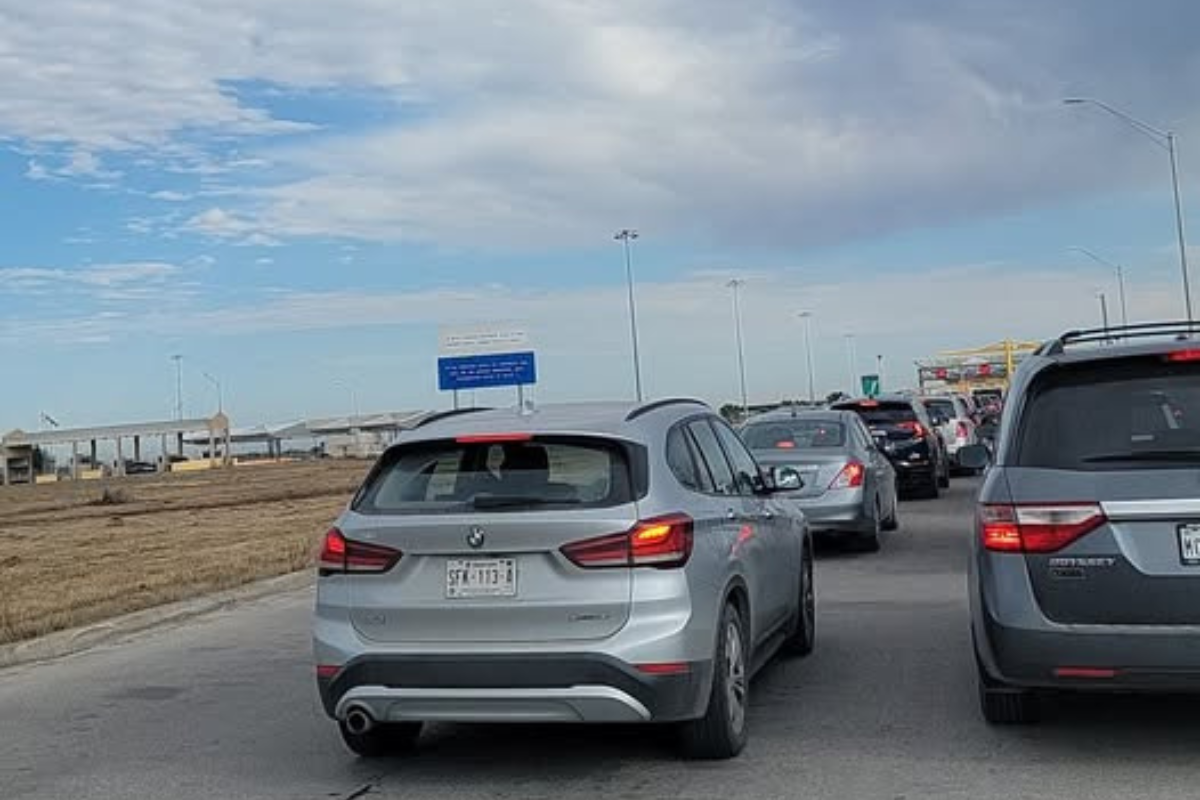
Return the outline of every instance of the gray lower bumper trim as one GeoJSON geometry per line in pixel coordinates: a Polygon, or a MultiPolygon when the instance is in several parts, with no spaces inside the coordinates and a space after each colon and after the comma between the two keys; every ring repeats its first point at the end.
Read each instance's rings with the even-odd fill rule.
{"type": "Polygon", "coordinates": [[[578,686],[565,688],[396,688],[369,685],[352,688],[337,703],[336,717],[343,720],[352,706],[362,708],[376,720],[382,722],[419,721],[469,722],[642,722],[651,720],[650,712],[642,703],[619,689],[603,686],[578,686]]]}

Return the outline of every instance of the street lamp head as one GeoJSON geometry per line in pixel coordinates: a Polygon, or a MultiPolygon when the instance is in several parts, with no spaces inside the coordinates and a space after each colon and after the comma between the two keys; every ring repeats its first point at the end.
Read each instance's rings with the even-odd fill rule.
{"type": "Polygon", "coordinates": [[[623,229],[614,234],[614,240],[636,240],[639,235],[636,229],[623,229]]]}
{"type": "Polygon", "coordinates": [[[1076,105],[1085,104],[1091,101],[1086,98],[1073,97],[1069,98],[1066,98],[1062,101],[1064,105],[1076,105]]]}
{"type": "Polygon", "coordinates": [[[801,311],[797,313],[798,318],[806,319],[814,316],[813,312],[809,311],[801,311]]]}

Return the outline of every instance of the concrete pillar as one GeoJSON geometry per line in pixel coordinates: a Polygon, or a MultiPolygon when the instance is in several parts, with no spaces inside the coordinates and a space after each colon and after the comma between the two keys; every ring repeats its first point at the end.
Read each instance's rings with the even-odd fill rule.
{"type": "Polygon", "coordinates": [[[119,477],[125,475],[125,466],[123,448],[123,442],[122,437],[117,436],[115,440],[116,444],[116,467],[115,474],[119,477]]]}
{"type": "Polygon", "coordinates": [[[227,466],[232,463],[231,447],[231,430],[227,427],[224,431],[224,451],[223,455],[224,463],[227,466]]]}
{"type": "Polygon", "coordinates": [[[6,485],[10,484],[8,458],[7,453],[0,450],[0,484],[6,485]]]}
{"type": "Polygon", "coordinates": [[[169,455],[168,434],[161,434],[161,441],[160,471],[163,472],[169,471],[169,455]]]}
{"type": "Polygon", "coordinates": [[[78,481],[80,477],[79,450],[79,442],[74,440],[71,444],[72,449],[71,472],[72,480],[78,481]]]}
{"type": "Polygon", "coordinates": [[[182,457],[184,453],[184,436],[183,432],[178,432],[176,436],[177,454],[182,457]]]}
{"type": "Polygon", "coordinates": [[[141,452],[141,440],[140,436],[136,435],[133,438],[133,461],[142,461],[141,452]]]}
{"type": "Polygon", "coordinates": [[[97,441],[93,438],[90,442],[90,460],[91,468],[96,469],[98,466],[98,460],[97,441]]]}

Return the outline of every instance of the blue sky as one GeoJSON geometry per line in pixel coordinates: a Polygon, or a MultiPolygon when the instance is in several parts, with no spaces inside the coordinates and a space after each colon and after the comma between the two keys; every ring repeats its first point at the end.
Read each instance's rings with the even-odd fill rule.
{"type": "Polygon", "coordinates": [[[216,404],[204,371],[221,379],[234,420],[245,424],[348,411],[352,386],[362,409],[430,408],[449,402],[434,390],[438,325],[521,318],[531,326],[540,355],[541,401],[628,396],[631,387],[621,254],[611,232],[627,225],[642,231],[635,250],[647,389],[653,394],[692,394],[720,403],[737,395],[728,279],[743,277],[750,390],[755,401],[799,393],[806,386],[799,309],[814,311],[817,384],[823,392],[848,384],[844,335],[855,334],[863,372],[882,353],[893,385],[913,382],[912,359],[943,349],[1044,335],[1099,320],[1097,292],[1117,293],[1111,273],[1065,248],[1080,244],[1127,266],[1133,319],[1175,318],[1182,312],[1165,153],[1097,109],[1062,107],[1065,95],[1095,95],[1179,134],[1186,204],[1200,206],[1199,61],[1187,33],[1200,26],[1200,13],[1188,1],[993,3],[752,0],[735,8],[715,0],[591,3],[575,0],[385,4],[353,0],[332,14],[325,3],[214,0],[199,8],[171,8],[149,0],[68,2],[15,11],[0,34],[0,64],[23,77],[0,98],[0,168],[9,198],[0,227],[0,355],[7,391],[0,393],[0,429],[35,428],[43,410],[68,425],[169,417],[174,405],[173,353],[184,354],[186,410],[199,415],[216,404]]]}

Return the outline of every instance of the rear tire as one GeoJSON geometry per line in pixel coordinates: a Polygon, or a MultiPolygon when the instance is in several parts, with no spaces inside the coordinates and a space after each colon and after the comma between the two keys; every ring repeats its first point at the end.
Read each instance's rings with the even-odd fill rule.
{"type": "Polygon", "coordinates": [[[951,474],[950,469],[947,463],[943,461],[943,469],[938,478],[938,487],[942,489],[948,489],[951,485],[951,474]]]}
{"type": "Polygon", "coordinates": [[[1028,690],[1005,686],[986,675],[981,666],[978,675],[978,688],[981,711],[984,718],[990,725],[1027,725],[1037,722],[1039,718],[1039,700],[1036,694],[1028,690]]]}
{"type": "Polygon", "coordinates": [[[801,657],[810,655],[815,648],[816,618],[816,609],[814,571],[813,567],[814,559],[811,546],[805,546],[802,558],[801,575],[796,621],[789,636],[784,644],[785,653],[792,656],[801,657]]]}
{"type": "Polygon", "coordinates": [[[866,532],[859,534],[854,541],[855,549],[861,552],[873,553],[879,551],[881,547],[880,535],[883,525],[880,518],[882,513],[877,498],[874,510],[874,514],[871,521],[872,528],[866,532]]]}
{"type": "Polygon", "coordinates": [[[362,758],[378,758],[414,750],[424,724],[420,722],[410,722],[377,724],[369,732],[356,734],[348,730],[345,722],[339,722],[339,728],[343,741],[348,749],[362,758]]]}
{"type": "Polygon", "coordinates": [[[890,515],[882,522],[882,529],[886,531],[895,531],[899,528],[898,513],[898,499],[893,501],[893,504],[890,515]]]}
{"type": "Polygon", "coordinates": [[[727,603],[722,611],[714,663],[714,673],[707,708],[703,717],[683,724],[680,732],[683,751],[688,758],[712,760],[732,758],[741,752],[747,740],[747,723],[749,679],[747,640],[740,614],[732,603],[727,603]]]}

